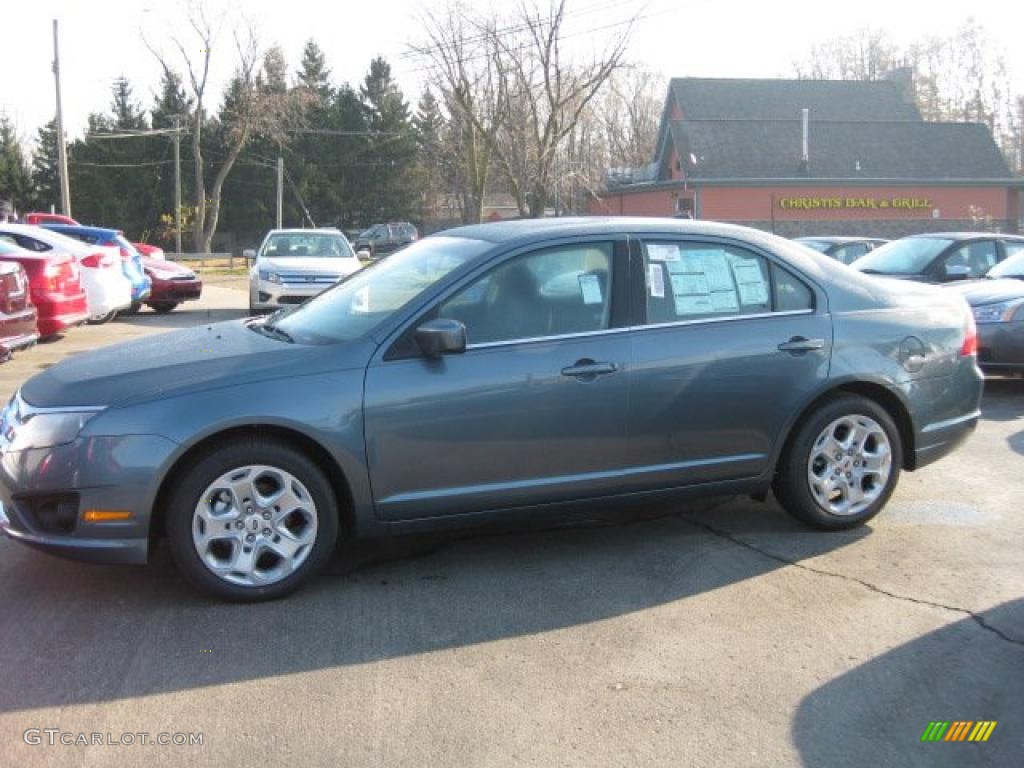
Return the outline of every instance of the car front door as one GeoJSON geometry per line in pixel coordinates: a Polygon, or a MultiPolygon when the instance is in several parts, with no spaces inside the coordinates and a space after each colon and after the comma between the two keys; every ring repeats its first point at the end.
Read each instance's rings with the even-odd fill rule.
{"type": "Polygon", "coordinates": [[[365,431],[371,482],[378,516],[388,521],[475,513],[604,495],[616,491],[616,474],[626,460],[625,449],[629,363],[628,304],[628,245],[625,238],[568,242],[518,253],[458,288],[411,324],[368,368],[365,385],[365,431]],[[435,317],[459,320],[467,328],[466,352],[430,360],[407,343],[416,326],[435,317]]]}
{"type": "Polygon", "coordinates": [[[642,311],[632,332],[633,361],[630,388],[630,455],[636,471],[631,477],[639,490],[757,477],[769,469],[772,452],[790,418],[828,375],[833,332],[824,293],[789,269],[761,254],[730,242],[651,238],[635,245],[640,252],[634,260],[643,273],[634,272],[634,283],[642,285],[643,295],[636,291],[634,304],[642,311]]]}

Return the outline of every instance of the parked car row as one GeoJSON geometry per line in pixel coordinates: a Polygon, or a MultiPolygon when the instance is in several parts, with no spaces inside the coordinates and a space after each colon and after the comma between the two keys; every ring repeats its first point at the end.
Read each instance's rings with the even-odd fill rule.
{"type": "Polygon", "coordinates": [[[170,311],[183,301],[199,299],[203,285],[194,271],[163,259],[162,251],[145,256],[119,230],[81,225],[69,218],[53,214],[27,214],[23,223],[0,223],[0,359],[7,359],[13,350],[29,346],[40,339],[49,339],[83,323],[106,323],[118,315],[137,312],[144,303],[159,313],[170,311]]]}
{"type": "Polygon", "coordinates": [[[873,238],[808,237],[796,241],[849,264],[859,272],[891,280],[906,280],[944,285],[946,289],[960,292],[971,307],[978,329],[978,361],[983,370],[995,373],[1024,373],[1024,237],[997,233],[958,232],[915,235],[888,242],[873,238]],[[845,261],[843,248],[851,244],[860,244],[866,248],[863,254],[852,261],[845,261]]]}

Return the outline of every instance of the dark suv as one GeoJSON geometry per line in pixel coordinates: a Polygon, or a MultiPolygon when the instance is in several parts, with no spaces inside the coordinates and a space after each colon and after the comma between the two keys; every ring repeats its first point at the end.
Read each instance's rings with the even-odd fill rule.
{"type": "Polygon", "coordinates": [[[370,259],[377,259],[394,252],[417,240],[419,236],[416,227],[412,224],[407,222],[377,223],[361,233],[352,244],[357,252],[368,251],[370,259]]]}

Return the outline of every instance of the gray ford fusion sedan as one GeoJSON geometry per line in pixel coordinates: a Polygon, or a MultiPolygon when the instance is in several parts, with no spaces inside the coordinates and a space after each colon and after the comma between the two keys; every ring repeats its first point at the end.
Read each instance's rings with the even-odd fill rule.
{"type": "Polygon", "coordinates": [[[92,561],[144,563],[156,542],[164,537],[181,572],[197,587],[228,600],[259,600],[285,595],[325,565],[341,536],[373,536],[467,525],[486,520],[531,520],[587,503],[774,492],[787,511],[818,529],[841,529],[865,523],[885,505],[902,471],[922,467],[953,450],[976,425],[982,388],[973,318],[962,296],[938,288],[870,277],[778,237],[738,227],[671,220],[594,218],[512,222],[465,227],[427,238],[349,277],[302,305],[262,318],[225,322],[121,344],[65,360],[26,382],[4,410],[0,438],[0,526],[10,537],[46,551],[92,561]]]}

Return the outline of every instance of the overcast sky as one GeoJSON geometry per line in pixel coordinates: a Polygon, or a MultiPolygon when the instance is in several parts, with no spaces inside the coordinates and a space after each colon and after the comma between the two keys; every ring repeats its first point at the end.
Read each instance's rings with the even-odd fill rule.
{"type": "MultiPolygon", "coordinates": [[[[629,59],[666,76],[791,77],[793,64],[813,42],[866,26],[883,26],[898,44],[929,35],[946,35],[958,29],[970,13],[985,28],[1004,53],[1012,71],[1017,92],[1024,92],[1024,13],[1018,0],[975,0],[969,4],[860,0],[848,3],[817,0],[730,1],[717,0],[570,0],[568,30],[574,47],[582,54],[596,41],[625,29],[615,24],[638,12],[642,13],[632,35],[629,59]]],[[[0,110],[8,115],[25,138],[54,115],[52,60],[52,19],[60,21],[62,80],[67,129],[72,136],[83,132],[88,113],[109,109],[111,80],[123,74],[133,82],[136,95],[148,109],[159,75],[158,65],[143,43],[143,37],[171,52],[169,36],[176,29],[184,37],[185,0],[16,0],[5,9],[4,76],[0,81],[0,110]]],[[[226,19],[218,43],[230,47],[230,20],[242,13],[256,22],[264,44],[280,43],[293,70],[298,64],[304,42],[313,37],[325,52],[336,81],[359,82],[374,55],[386,56],[409,100],[414,102],[423,84],[422,64],[406,54],[406,43],[419,37],[417,14],[424,0],[370,0],[366,2],[331,2],[307,0],[206,0],[206,7],[226,19]]],[[[214,50],[215,85],[220,86],[231,71],[231,54],[214,50]]]]}

